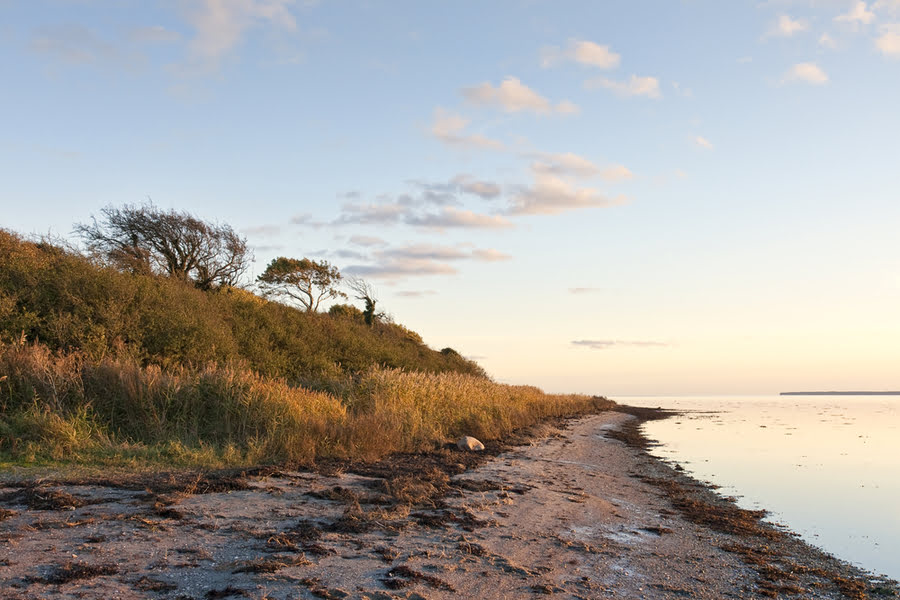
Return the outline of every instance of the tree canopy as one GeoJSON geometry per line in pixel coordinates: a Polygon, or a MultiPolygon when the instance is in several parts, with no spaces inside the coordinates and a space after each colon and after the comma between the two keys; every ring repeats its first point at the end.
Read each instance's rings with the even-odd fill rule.
{"type": "Polygon", "coordinates": [[[206,222],[188,213],[173,210],[165,211],[149,204],[138,206],[126,205],[119,208],[110,206],[101,210],[102,219],[93,218],[91,224],[76,224],[75,230],[85,241],[90,250],[122,269],[138,273],[159,273],[194,283],[199,289],[209,289],[215,286],[236,285],[248,267],[252,257],[245,238],[238,235],[229,225],[206,222]]]}
{"type": "Polygon", "coordinates": [[[297,302],[308,312],[316,312],[322,301],[347,296],[337,288],[342,277],[338,269],[325,261],[314,261],[307,258],[299,259],[279,257],[272,260],[257,280],[265,295],[289,298],[297,302]]]}

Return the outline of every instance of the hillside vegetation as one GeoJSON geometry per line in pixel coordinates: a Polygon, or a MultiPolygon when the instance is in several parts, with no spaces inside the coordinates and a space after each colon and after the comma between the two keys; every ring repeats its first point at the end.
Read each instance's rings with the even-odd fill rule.
{"type": "Polygon", "coordinates": [[[0,460],[17,464],[68,461],[97,463],[162,462],[167,464],[221,466],[283,461],[309,463],[320,457],[376,458],[392,452],[425,450],[465,432],[491,440],[543,418],[596,409],[600,400],[586,396],[554,396],[529,386],[511,386],[493,383],[478,365],[449,348],[439,352],[427,347],[417,334],[389,321],[367,325],[358,309],[341,305],[330,313],[307,312],[264,299],[248,291],[226,286],[207,291],[171,277],[125,272],[54,244],[29,241],[0,229],[0,460]]]}
{"type": "Polygon", "coordinates": [[[346,307],[335,314],[311,313],[264,299],[240,288],[225,287],[207,292],[175,278],[126,273],[48,244],[25,241],[14,234],[0,230],[0,335],[11,341],[23,334],[55,350],[78,350],[95,360],[111,354],[165,367],[239,361],[263,376],[284,378],[290,384],[318,385],[347,374],[363,372],[373,365],[431,372],[452,372],[484,376],[482,368],[451,350],[440,352],[428,348],[417,334],[393,323],[378,323],[376,327],[367,327],[358,311],[346,307]]]}

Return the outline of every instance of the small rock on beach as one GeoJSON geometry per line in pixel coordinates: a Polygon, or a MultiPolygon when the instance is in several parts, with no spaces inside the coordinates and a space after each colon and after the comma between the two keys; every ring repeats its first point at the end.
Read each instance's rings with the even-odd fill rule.
{"type": "Polygon", "coordinates": [[[476,451],[483,451],[485,448],[484,444],[477,439],[473,437],[469,436],[463,436],[457,441],[457,445],[459,449],[463,450],[476,451]]]}

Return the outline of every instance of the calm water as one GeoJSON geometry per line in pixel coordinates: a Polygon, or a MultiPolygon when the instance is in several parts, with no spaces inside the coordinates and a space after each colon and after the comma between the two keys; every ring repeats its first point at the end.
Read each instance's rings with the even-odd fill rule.
{"type": "Polygon", "coordinates": [[[646,424],[647,435],[663,444],[652,453],[679,464],[700,479],[720,485],[722,494],[736,496],[744,508],[764,508],[771,512],[769,519],[788,526],[809,542],[841,558],[875,572],[900,580],[900,396],[848,396],[654,397],[617,397],[623,404],[680,409],[685,415],[646,424]]]}

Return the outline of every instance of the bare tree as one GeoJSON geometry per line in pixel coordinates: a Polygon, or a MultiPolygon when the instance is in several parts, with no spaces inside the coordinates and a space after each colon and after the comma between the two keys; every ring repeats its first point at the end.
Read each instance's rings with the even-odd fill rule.
{"type": "Polygon", "coordinates": [[[263,273],[257,279],[265,295],[288,297],[298,302],[309,312],[315,312],[323,300],[347,296],[337,288],[342,277],[338,269],[325,261],[314,261],[307,258],[299,259],[280,257],[272,260],[263,273]]]}
{"type": "Polygon", "coordinates": [[[349,289],[356,295],[354,297],[364,302],[365,306],[363,313],[366,325],[372,326],[378,320],[379,316],[375,311],[377,300],[373,286],[364,280],[358,277],[348,277],[347,281],[349,289]]]}
{"type": "Polygon", "coordinates": [[[229,225],[207,223],[188,213],[172,210],[164,211],[148,203],[141,206],[126,205],[120,208],[109,206],[103,209],[101,221],[92,217],[92,224],[76,224],[75,230],[86,242],[91,251],[102,256],[119,267],[135,273],[160,273],[190,282],[202,289],[209,289],[217,285],[237,285],[252,259],[246,240],[237,234],[229,225]]]}

